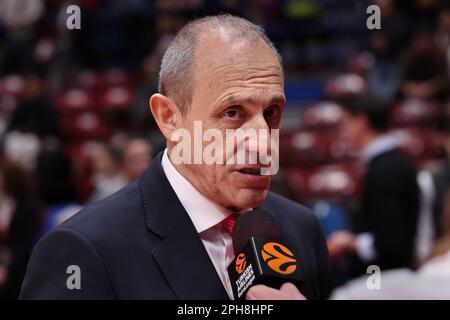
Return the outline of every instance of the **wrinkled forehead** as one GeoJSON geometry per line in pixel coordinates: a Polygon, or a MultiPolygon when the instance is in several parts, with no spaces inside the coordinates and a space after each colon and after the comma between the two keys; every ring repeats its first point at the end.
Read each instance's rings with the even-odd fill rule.
{"type": "Polygon", "coordinates": [[[194,94],[200,90],[204,92],[206,90],[211,94],[223,91],[230,87],[237,86],[245,87],[250,86],[263,89],[268,88],[277,89],[283,91],[284,83],[284,77],[282,68],[276,54],[263,39],[234,38],[226,34],[222,35],[213,34],[215,35],[203,35],[194,55],[193,82],[194,80],[194,94]]]}
{"type": "Polygon", "coordinates": [[[194,61],[195,69],[198,70],[213,68],[218,68],[232,64],[251,64],[272,65],[279,68],[282,75],[282,70],[277,55],[263,39],[259,38],[253,38],[249,36],[244,36],[240,37],[232,34],[227,33],[225,29],[221,31],[215,29],[214,32],[203,33],[200,37],[197,47],[194,54],[194,61]]]}

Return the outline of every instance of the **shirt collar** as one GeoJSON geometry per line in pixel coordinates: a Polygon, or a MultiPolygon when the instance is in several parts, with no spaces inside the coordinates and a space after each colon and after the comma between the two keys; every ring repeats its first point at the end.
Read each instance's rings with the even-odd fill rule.
{"type": "Polygon", "coordinates": [[[366,146],[362,152],[361,157],[362,161],[366,162],[370,162],[372,159],[381,154],[394,149],[397,145],[395,138],[389,134],[385,134],[376,138],[370,143],[366,146]]]}
{"type": "Polygon", "coordinates": [[[233,213],[233,212],[212,201],[199,192],[191,183],[178,172],[171,162],[167,154],[167,149],[166,147],[161,162],[163,170],[171,186],[175,192],[178,198],[188,214],[194,225],[198,233],[200,233],[216,225],[233,213]]]}

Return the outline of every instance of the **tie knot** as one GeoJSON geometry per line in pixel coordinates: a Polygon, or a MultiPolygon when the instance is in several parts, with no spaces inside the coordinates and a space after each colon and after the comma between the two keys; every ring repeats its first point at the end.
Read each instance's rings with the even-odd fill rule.
{"type": "Polygon", "coordinates": [[[233,214],[225,218],[221,223],[222,227],[229,233],[231,234],[233,229],[234,224],[238,216],[238,214],[233,214]]]}

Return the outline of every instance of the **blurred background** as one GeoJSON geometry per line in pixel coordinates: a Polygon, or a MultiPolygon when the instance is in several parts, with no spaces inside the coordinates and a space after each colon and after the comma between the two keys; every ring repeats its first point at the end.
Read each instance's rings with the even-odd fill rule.
{"type": "MultiPolygon", "coordinates": [[[[412,212],[414,245],[410,245],[410,261],[385,267],[419,269],[435,252],[444,253],[450,250],[449,241],[443,241],[450,229],[443,221],[449,215],[450,205],[446,192],[450,183],[450,167],[448,157],[450,149],[450,7],[447,2],[436,0],[379,0],[375,1],[347,0],[183,0],[70,0],[0,0],[0,298],[16,299],[31,249],[38,239],[88,203],[106,197],[137,178],[156,154],[164,148],[164,143],[148,108],[148,98],[156,92],[160,59],[174,35],[189,19],[220,13],[236,14],[263,26],[283,57],[286,76],[285,89],[288,103],[284,114],[282,134],[280,138],[281,171],[274,179],[272,189],[313,209],[323,224],[332,255],[335,286],[341,286],[360,274],[365,261],[357,261],[355,252],[333,235],[346,230],[344,235],[360,233],[354,223],[368,199],[364,195],[368,162],[361,161],[360,152],[342,133],[342,125],[347,113],[344,105],[354,97],[372,95],[389,109],[386,131],[414,168],[417,189],[416,212],[412,212]],[[73,3],[81,7],[81,30],[67,30],[67,7],[73,3]],[[381,30],[368,30],[366,9],[373,3],[381,8],[381,30]]],[[[375,231],[375,246],[381,252],[384,246],[377,244],[377,232],[383,228],[383,220],[375,231]]],[[[401,222],[395,226],[401,235],[403,226],[401,222]]]]}

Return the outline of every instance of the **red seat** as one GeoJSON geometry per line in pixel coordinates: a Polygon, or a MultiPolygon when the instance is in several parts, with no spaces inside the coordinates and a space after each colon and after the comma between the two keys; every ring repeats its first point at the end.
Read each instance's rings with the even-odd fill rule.
{"type": "Polygon", "coordinates": [[[78,114],[84,112],[91,111],[95,109],[96,102],[94,96],[86,91],[81,89],[71,89],[62,93],[56,100],[56,105],[59,111],[63,114],[78,114]]]}
{"type": "Polygon", "coordinates": [[[336,129],[339,125],[342,119],[343,115],[343,111],[341,107],[337,104],[333,102],[328,102],[324,101],[313,105],[307,108],[303,116],[303,127],[308,130],[332,130],[336,129]]]}
{"type": "Polygon", "coordinates": [[[119,86],[115,86],[107,89],[100,95],[99,100],[101,107],[105,110],[125,110],[129,109],[134,101],[135,97],[134,91],[128,87],[119,86]]]}
{"type": "Polygon", "coordinates": [[[356,197],[360,190],[361,177],[363,172],[361,167],[355,163],[351,165],[330,165],[311,168],[300,168],[292,169],[288,172],[293,184],[297,189],[299,199],[307,200],[326,199],[330,199],[341,200],[356,197]]]}
{"type": "Polygon", "coordinates": [[[92,166],[90,154],[90,149],[93,148],[93,143],[90,141],[86,141],[84,142],[66,143],[65,147],[65,151],[72,160],[74,172],[75,184],[76,190],[78,195],[82,201],[86,201],[91,191],[91,184],[92,166]]]}
{"type": "Polygon", "coordinates": [[[396,129],[392,131],[393,136],[395,136],[400,148],[414,160],[414,161],[419,169],[424,161],[435,158],[436,154],[445,147],[448,140],[448,134],[442,132],[431,130],[426,130],[418,128],[403,128],[401,129],[396,129]]]}
{"type": "Polygon", "coordinates": [[[78,81],[80,86],[89,91],[94,92],[98,92],[110,87],[115,86],[130,86],[134,85],[135,79],[134,75],[131,74],[119,69],[113,69],[103,72],[97,72],[86,70],[80,73],[78,77],[78,81]]]}
{"type": "Polygon", "coordinates": [[[373,57],[370,53],[366,52],[362,52],[357,54],[350,57],[347,62],[347,66],[350,72],[353,73],[363,76],[365,76],[368,72],[372,66],[374,62],[374,58],[373,57]]]}
{"type": "Polygon", "coordinates": [[[1,82],[3,83],[1,84],[2,90],[2,94],[9,94],[15,96],[20,96],[24,89],[25,85],[25,83],[23,77],[19,75],[12,74],[4,77],[1,82]]]}
{"type": "Polygon", "coordinates": [[[393,126],[398,126],[402,127],[405,126],[430,125],[434,124],[439,111],[438,105],[431,101],[426,101],[418,99],[407,99],[396,104],[393,111],[391,120],[393,126]]]}
{"type": "Polygon", "coordinates": [[[358,75],[349,73],[351,74],[342,74],[334,77],[328,80],[325,87],[326,96],[330,98],[337,98],[362,94],[366,93],[368,89],[367,83],[365,79],[358,75]]]}
{"type": "Polygon", "coordinates": [[[105,85],[102,74],[100,73],[87,70],[84,71],[79,73],[78,78],[78,82],[81,87],[86,90],[90,92],[94,92],[103,89],[105,85]]]}
{"type": "Polygon", "coordinates": [[[92,112],[84,112],[74,116],[61,116],[61,128],[65,136],[71,139],[79,140],[94,139],[105,139],[108,135],[109,131],[104,122],[96,113],[92,112]]]}
{"type": "Polygon", "coordinates": [[[283,134],[280,137],[280,163],[284,166],[290,167],[307,166],[314,166],[324,164],[329,164],[345,162],[352,158],[352,151],[349,145],[344,140],[340,139],[335,133],[329,132],[299,131],[283,134]]]}
{"type": "Polygon", "coordinates": [[[112,69],[103,73],[103,79],[107,87],[118,86],[129,86],[133,85],[134,79],[134,78],[131,74],[119,69],[112,69]]]}

